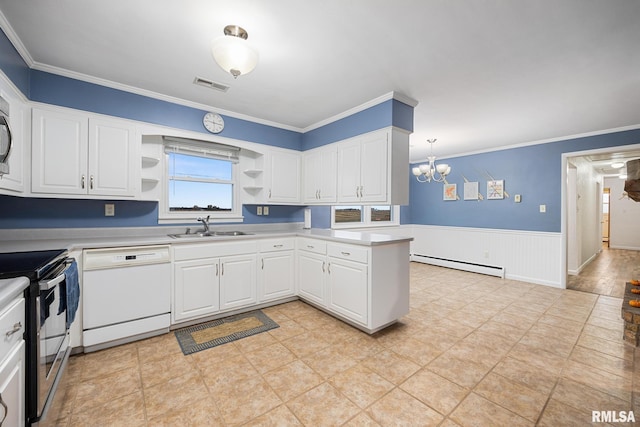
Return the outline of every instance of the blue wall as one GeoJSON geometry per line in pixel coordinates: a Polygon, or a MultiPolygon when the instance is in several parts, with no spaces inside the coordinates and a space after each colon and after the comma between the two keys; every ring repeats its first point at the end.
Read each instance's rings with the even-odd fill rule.
{"type": "Polygon", "coordinates": [[[436,163],[448,163],[453,170],[446,180],[457,185],[458,201],[443,201],[443,185],[439,183],[419,183],[411,175],[409,213],[403,220],[409,223],[435,225],[555,232],[561,232],[561,154],[598,148],[621,146],[640,143],[640,129],[580,138],[556,142],[497,151],[436,161],[436,163]],[[485,171],[498,180],[504,180],[504,187],[510,197],[499,200],[486,200],[487,177],[485,171]],[[464,175],[470,182],[479,181],[479,191],[484,197],[484,201],[465,201],[463,195],[464,175]],[[522,195],[521,203],[514,203],[514,194],[522,195]],[[540,204],[546,204],[546,213],[539,213],[540,204]]]}

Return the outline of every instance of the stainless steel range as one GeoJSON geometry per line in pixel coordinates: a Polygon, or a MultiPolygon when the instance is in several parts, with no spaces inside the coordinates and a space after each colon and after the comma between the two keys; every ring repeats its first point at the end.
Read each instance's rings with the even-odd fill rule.
{"type": "Polygon", "coordinates": [[[77,266],[73,258],[69,258],[66,250],[48,250],[24,252],[0,253],[0,279],[24,276],[30,280],[30,284],[25,292],[26,304],[25,310],[26,372],[26,425],[36,425],[45,420],[49,408],[53,402],[57,386],[64,372],[71,351],[70,342],[69,327],[73,319],[79,296],[77,266]]]}

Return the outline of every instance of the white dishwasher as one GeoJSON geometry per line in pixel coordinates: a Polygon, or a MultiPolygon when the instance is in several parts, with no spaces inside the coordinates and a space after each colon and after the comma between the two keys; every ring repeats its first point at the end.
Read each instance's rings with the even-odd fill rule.
{"type": "Polygon", "coordinates": [[[170,324],[170,284],[171,270],[169,246],[139,246],[84,250],[83,256],[82,298],[83,344],[85,353],[168,332],[170,324]]]}

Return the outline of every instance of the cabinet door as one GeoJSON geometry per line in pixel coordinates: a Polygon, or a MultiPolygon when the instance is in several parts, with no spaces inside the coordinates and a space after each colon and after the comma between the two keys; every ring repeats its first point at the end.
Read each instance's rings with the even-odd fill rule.
{"type": "Polygon", "coordinates": [[[221,310],[223,310],[255,304],[257,299],[256,294],[256,257],[253,253],[252,255],[241,255],[224,257],[220,259],[220,294],[221,310]]]}
{"type": "Polygon", "coordinates": [[[326,257],[303,251],[298,252],[298,293],[301,298],[306,299],[322,306],[326,306],[325,299],[325,286],[326,264],[326,257]]]}
{"type": "Polygon", "coordinates": [[[287,152],[273,151],[269,154],[268,183],[266,198],[266,202],[271,203],[300,203],[301,161],[300,154],[287,152]]]}
{"type": "Polygon", "coordinates": [[[321,151],[315,150],[313,152],[309,152],[304,154],[303,170],[304,174],[303,185],[303,199],[304,203],[310,204],[319,202],[320,181],[322,172],[321,166],[322,158],[321,151]]]}
{"type": "Polygon", "coordinates": [[[294,251],[282,251],[263,254],[261,259],[260,272],[260,290],[259,301],[262,302],[294,295],[294,282],[295,278],[294,251]]]}
{"type": "Polygon", "coordinates": [[[25,392],[25,346],[24,341],[20,341],[20,345],[16,345],[0,367],[0,402],[2,402],[2,406],[0,406],[0,417],[3,426],[25,426],[25,402],[24,398],[25,392]]]}
{"type": "Polygon", "coordinates": [[[337,184],[337,149],[335,145],[321,150],[320,155],[320,167],[319,190],[319,198],[321,203],[327,203],[336,202],[337,184]]]}
{"type": "Polygon", "coordinates": [[[346,317],[361,324],[366,325],[368,320],[367,317],[368,296],[367,287],[368,282],[367,265],[333,258],[329,258],[328,276],[329,284],[329,290],[328,294],[329,308],[346,317]]]}
{"type": "Polygon", "coordinates": [[[338,196],[338,202],[345,203],[359,202],[360,180],[360,141],[352,141],[350,142],[340,143],[338,147],[338,196]]]}
{"type": "Polygon", "coordinates": [[[80,194],[87,194],[88,177],[87,173],[88,121],[86,117],[79,115],[33,109],[32,136],[32,192],[37,193],[80,194]]]}
{"type": "Polygon", "coordinates": [[[122,122],[100,119],[90,119],[89,124],[89,175],[88,180],[89,194],[116,196],[134,196],[137,187],[138,177],[136,173],[136,167],[140,167],[140,148],[136,141],[134,127],[122,122]]]}
{"type": "Polygon", "coordinates": [[[382,133],[377,132],[371,135],[367,135],[361,140],[360,161],[361,165],[360,174],[360,181],[361,189],[360,193],[362,202],[385,202],[387,198],[388,160],[388,140],[386,132],[382,133]]]}
{"type": "Polygon", "coordinates": [[[199,317],[213,313],[219,310],[219,279],[220,267],[217,259],[201,259],[189,261],[180,261],[174,263],[174,298],[173,302],[174,306],[172,312],[174,321],[178,321],[186,319],[199,317]]]}

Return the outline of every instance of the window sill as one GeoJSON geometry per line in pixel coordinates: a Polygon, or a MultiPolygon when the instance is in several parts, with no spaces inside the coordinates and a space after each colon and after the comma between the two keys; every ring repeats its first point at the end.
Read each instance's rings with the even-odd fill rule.
{"type": "Polygon", "coordinates": [[[365,228],[369,228],[392,227],[396,227],[401,224],[394,222],[378,222],[376,223],[348,223],[332,224],[331,229],[344,229],[365,228]]]}
{"type": "MultiPolygon", "coordinates": [[[[163,217],[158,218],[158,224],[200,224],[202,223],[195,218],[202,217],[207,217],[203,211],[201,214],[179,216],[163,217]]],[[[230,215],[226,216],[222,216],[210,217],[209,222],[210,224],[217,223],[241,223],[244,221],[244,217],[241,215],[230,215]]]]}

